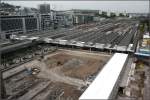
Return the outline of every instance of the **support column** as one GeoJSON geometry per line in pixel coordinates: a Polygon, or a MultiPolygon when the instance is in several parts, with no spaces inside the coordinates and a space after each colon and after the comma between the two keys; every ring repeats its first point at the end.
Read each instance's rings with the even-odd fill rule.
{"type": "Polygon", "coordinates": [[[39,17],[37,17],[37,30],[38,32],[40,27],[39,26],[39,17]]]}
{"type": "Polygon", "coordinates": [[[112,50],[111,49],[109,53],[112,54],[112,50]]]}
{"type": "Polygon", "coordinates": [[[22,18],[23,26],[23,33],[26,33],[26,27],[25,22],[25,18],[22,18]]]}
{"type": "MultiPolygon", "coordinates": [[[[6,95],[5,87],[4,85],[2,73],[1,58],[1,44],[0,46],[0,100],[2,100],[6,95]]],[[[2,34],[1,23],[1,17],[0,19],[0,38],[2,34]]],[[[1,2],[1,0],[0,0],[0,4],[1,2]]]]}
{"type": "Polygon", "coordinates": [[[82,18],[83,24],[87,23],[85,21],[85,16],[83,14],[82,18]]]}
{"type": "Polygon", "coordinates": [[[90,51],[91,53],[91,49],[92,49],[90,46],[90,51]]]}
{"type": "Polygon", "coordinates": [[[41,29],[41,15],[39,15],[41,14],[37,15],[37,30],[40,31],[41,29]]]}
{"type": "MultiPolygon", "coordinates": [[[[0,51],[0,100],[1,100],[6,97],[5,85],[4,85],[2,73],[1,58],[1,49],[0,51]]],[[[0,48],[1,48],[1,47],[0,46],[0,48]]]]}
{"type": "Polygon", "coordinates": [[[2,19],[0,17],[0,38],[2,38],[2,32],[1,25],[1,21],[2,19]]]}
{"type": "Polygon", "coordinates": [[[4,84],[2,76],[2,71],[0,71],[0,100],[1,100],[6,97],[6,93],[4,84]]]}

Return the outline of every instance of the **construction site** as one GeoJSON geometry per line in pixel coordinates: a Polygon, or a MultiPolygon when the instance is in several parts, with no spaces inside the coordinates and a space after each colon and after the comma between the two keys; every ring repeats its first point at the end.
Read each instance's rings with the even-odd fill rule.
{"type": "Polygon", "coordinates": [[[97,99],[94,97],[98,97],[101,99],[106,99],[111,98],[120,100],[121,99],[131,99],[143,98],[144,79],[139,82],[137,77],[144,77],[144,72],[140,71],[136,73],[135,61],[135,57],[132,55],[136,50],[140,33],[138,30],[138,21],[129,19],[130,20],[124,19],[113,21],[111,19],[100,22],[80,25],[69,28],[62,29],[50,31],[43,31],[43,35],[39,32],[34,32],[30,34],[24,34],[12,35],[12,39],[5,39],[1,43],[1,47],[2,58],[1,62],[2,74],[3,81],[2,84],[5,88],[3,92],[5,95],[6,100],[85,100],[90,98],[97,99]],[[106,94],[109,93],[109,97],[103,97],[99,95],[95,95],[95,92],[98,91],[99,94],[103,94],[103,90],[105,91],[106,88],[106,94]],[[109,86],[113,89],[107,90],[109,86]],[[92,93],[91,97],[87,96],[92,93]],[[96,84],[100,84],[100,86],[96,86],[96,84]],[[99,90],[93,90],[97,88],[99,90]]]}
{"type": "Polygon", "coordinates": [[[2,3],[1,5],[3,9],[0,8],[0,30],[0,100],[73,100],[109,100],[107,99],[116,100],[149,100],[150,96],[149,80],[150,75],[149,64],[150,51],[148,50],[150,43],[148,17],[131,17],[130,15],[122,13],[118,15],[112,12],[108,15],[106,11],[102,13],[98,10],[84,10],[76,9],[61,11],[50,10],[50,4],[43,4],[39,5],[39,9],[30,9],[30,12],[23,12],[18,6],[2,3]],[[14,7],[19,11],[8,11],[14,7]]]}
{"type": "MultiPolygon", "coordinates": [[[[111,19],[100,22],[80,25],[69,28],[62,29],[50,31],[43,31],[43,35],[41,32],[34,32],[30,34],[24,34],[12,35],[11,39],[6,39],[2,40],[1,45],[1,53],[2,61],[1,59],[2,76],[3,80],[2,84],[5,89],[1,92],[5,94],[6,100],[79,100],[96,99],[97,96],[100,99],[106,99],[111,98],[119,100],[126,99],[131,99],[143,98],[144,79],[142,79],[145,75],[143,69],[137,71],[136,67],[135,58],[133,55],[136,50],[140,33],[138,29],[138,21],[129,19],[121,19],[113,21],[111,19]],[[108,98],[107,96],[103,97],[103,91],[106,91],[106,94],[109,93],[108,98]],[[140,77],[141,81],[136,77],[140,77]],[[94,95],[98,93],[102,95],[94,95]],[[106,89],[109,87],[111,89],[106,89]],[[96,91],[100,91],[96,93],[96,91]]],[[[145,91],[149,92],[146,88],[145,91]]]]}
{"type": "Polygon", "coordinates": [[[96,76],[111,57],[111,55],[105,54],[90,53],[82,51],[61,50],[56,50],[55,52],[41,56],[37,57],[37,59],[35,59],[12,69],[10,71],[4,72],[3,77],[5,80],[6,87],[6,91],[9,96],[8,100],[17,100],[15,99],[22,100],[49,100],[45,98],[50,98],[50,100],[55,100],[56,99],[61,98],[61,100],[77,100],[85,90],[88,86],[94,80],[96,76]]]}

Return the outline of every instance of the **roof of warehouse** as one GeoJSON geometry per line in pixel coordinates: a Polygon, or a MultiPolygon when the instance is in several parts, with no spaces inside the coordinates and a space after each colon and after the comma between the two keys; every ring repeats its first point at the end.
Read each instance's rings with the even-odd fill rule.
{"type": "Polygon", "coordinates": [[[117,80],[124,65],[128,55],[129,54],[115,53],[111,59],[109,61],[103,68],[92,83],[87,89],[81,96],[79,99],[80,100],[91,100],[98,99],[96,100],[105,99],[109,99],[109,95],[110,96],[114,86],[117,80]]]}

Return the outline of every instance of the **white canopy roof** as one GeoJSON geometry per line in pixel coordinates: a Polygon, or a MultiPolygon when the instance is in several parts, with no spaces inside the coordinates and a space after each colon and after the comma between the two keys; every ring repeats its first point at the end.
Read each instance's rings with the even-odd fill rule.
{"type": "Polygon", "coordinates": [[[128,55],[126,54],[119,53],[115,53],[111,59],[109,61],[103,68],[99,74],[98,75],[93,82],[81,96],[79,99],[80,100],[100,100],[109,99],[109,97],[118,78],[124,65],[128,55]]]}

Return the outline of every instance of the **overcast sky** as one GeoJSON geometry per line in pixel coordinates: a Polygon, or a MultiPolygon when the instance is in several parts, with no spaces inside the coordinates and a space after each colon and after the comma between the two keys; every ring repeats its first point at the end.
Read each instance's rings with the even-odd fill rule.
{"type": "Polygon", "coordinates": [[[148,13],[149,11],[149,1],[5,1],[5,2],[15,5],[17,5],[25,7],[32,7],[37,8],[39,4],[47,3],[50,4],[51,8],[51,9],[60,10],[78,9],[87,9],[100,10],[109,11],[122,12],[126,12],[124,11],[131,13],[148,13]]]}

